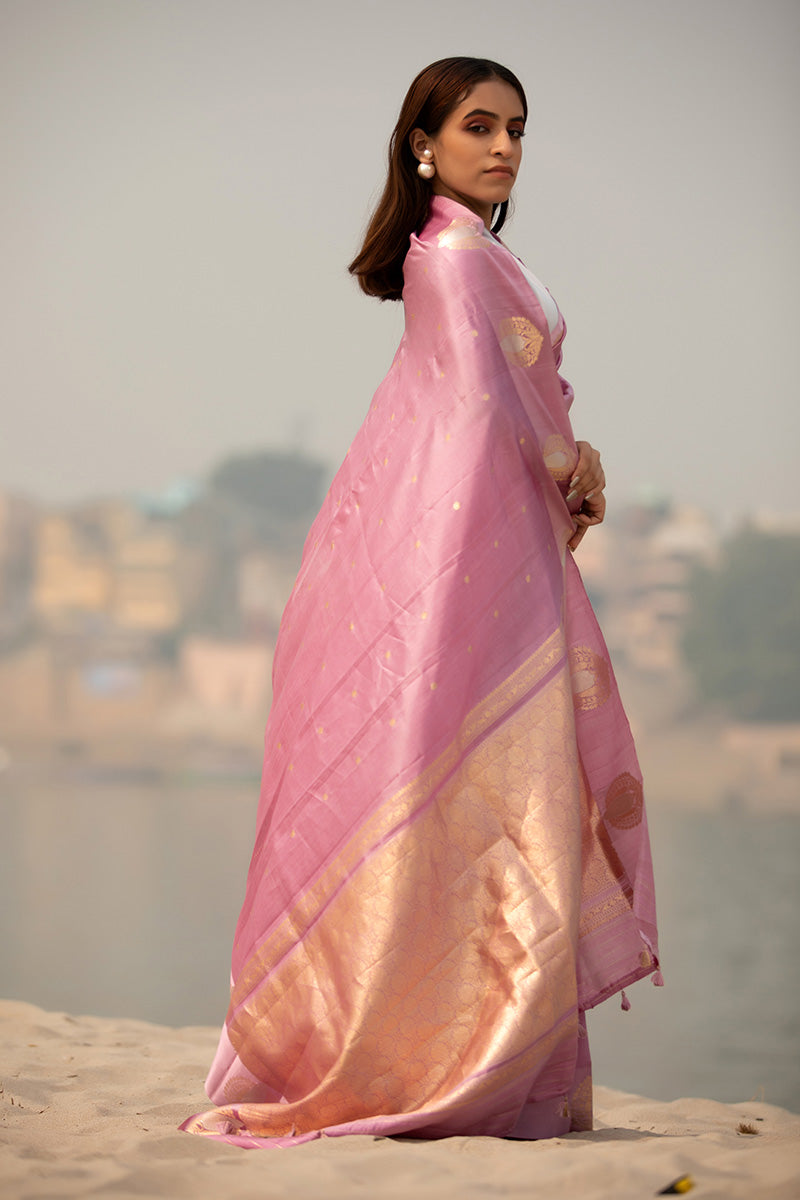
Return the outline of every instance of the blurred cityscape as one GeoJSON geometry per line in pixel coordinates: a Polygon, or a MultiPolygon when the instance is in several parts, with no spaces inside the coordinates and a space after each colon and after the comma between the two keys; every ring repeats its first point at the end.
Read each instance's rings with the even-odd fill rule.
{"type": "MultiPolygon", "coordinates": [[[[270,702],[272,657],[281,615],[299,564],[304,537],[322,498],[327,467],[298,453],[264,453],[224,461],[202,485],[176,484],[159,496],[113,497],[56,509],[22,496],[0,492],[0,769],[30,765],[145,779],[188,774],[204,777],[258,776],[264,725],[270,702]]],[[[630,504],[583,540],[577,559],[606,636],[638,739],[666,796],[728,806],[762,804],[800,810],[800,716],[781,700],[775,712],[759,700],[744,708],[702,697],[703,681],[692,668],[691,633],[703,649],[702,599],[697,580],[722,569],[725,545],[709,513],[661,499],[630,504]]],[[[748,533],[781,549],[800,547],[800,520],[752,519],[748,533]]],[[[796,642],[783,648],[784,659],[798,663],[796,642]]]]}

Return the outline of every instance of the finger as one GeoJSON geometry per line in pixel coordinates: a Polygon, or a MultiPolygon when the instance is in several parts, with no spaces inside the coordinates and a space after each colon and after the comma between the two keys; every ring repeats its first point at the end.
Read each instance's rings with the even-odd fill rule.
{"type": "Polygon", "coordinates": [[[591,447],[586,442],[577,442],[576,444],[579,450],[579,457],[572,477],[569,484],[570,492],[567,498],[568,500],[578,492],[579,485],[591,469],[590,451],[591,447]]]}
{"type": "Polygon", "coordinates": [[[589,463],[579,478],[580,490],[589,493],[593,491],[600,490],[605,486],[605,475],[598,454],[589,463]]]}
{"type": "Polygon", "coordinates": [[[567,544],[568,548],[574,551],[578,546],[589,529],[601,523],[603,519],[603,514],[594,515],[587,513],[580,512],[573,515],[574,529],[573,533],[567,544]]]}
{"type": "Polygon", "coordinates": [[[600,454],[588,442],[578,441],[577,445],[579,452],[578,462],[569,485],[568,502],[580,493],[590,494],[605,487],[605,477],[600,460],[600,454]]]}
{"type": "Polygon", "coordinates": [[[606,499],[603,492],[599,491],[590,496],[584,497],[579,513],[574,515],[576,518],[582,516],[587,516],[591,518],[593,523],[600,523],[604,519],[606,511],[606,499]]]}
{"type": "Polygon", "coordinates": [[[573,551],[577,548],[584,536],[587,528],[582,526],[577,528],[567,543],[568,548],[573,551]]]}
{"type": "Polygon", "coordinates": [[[606,482],[605,474],[601,466],[598,463],[598,469],[592,480],[584,479],[584,485],[586,489],[584,499],[590,499],[605,488],[606,482]]]}
{"type": "Polygon", "coordinates": [[[602,523],[604,515],[604,513],[593,514],[583,512],[579,512],[573,515],[573,534],[568,543],[571,549],[575,549],[587,530],[602,523]]]}

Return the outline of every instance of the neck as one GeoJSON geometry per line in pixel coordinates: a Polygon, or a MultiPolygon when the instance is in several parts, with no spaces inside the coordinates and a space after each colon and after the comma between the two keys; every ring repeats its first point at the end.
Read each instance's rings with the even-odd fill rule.
{"type": "Polygon", "coordinates": [[[476,201],[449,188],[435,178],[433,185],[433,193],[453,200],[472,211],[482,219],[487,229],[491,228],[493,209],[492,203],[484,204],[476,201]]]}

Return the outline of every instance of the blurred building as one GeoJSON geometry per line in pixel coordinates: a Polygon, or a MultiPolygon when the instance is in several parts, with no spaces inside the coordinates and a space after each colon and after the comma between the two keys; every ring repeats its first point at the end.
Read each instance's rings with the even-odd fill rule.
{"type": "Polygon", "coordinates": [[[35,531],[39,512],[33,502],[10,493],[0,492],[0,647],[20,636],[29,625],[32,614],[32,582],[34,567],[35,531]]]}
{"type": "Polygon", "coordinates": [[[161,730],[167,739],[188,741],[202,739],[221,745],[260,749],[271,699],[272,646],[263,642],[235,641],[189,636],[182,644],[179,657],[176,694],[173,701],[162,715],[161,730]]]}
{"type": "Polygon", "coordinates": [[[33,609],[45,630],[98,629],[108,611],[112,589],[111,570],[107,547],[97,529],[65,514],[51,514],[41,517],[36,534],[33,591],[33,609]]]}
{"type": "Polygon", "coordinates": [[[657,502],[629,506],[605,525],[589,531],[581,544],[577,560],[598,614],[613,657],[638,670],[659,673],[677,672],[681,664],[681,640],[688,609],[692,574],[696,566],[712,564],[719,550],[719,537],[708,515],[698,508],[657,502]]]}
{"type": "Polygon", "coordinates": [[[173,532],[162,524],[152,527],[145,525],[123,538],[115,547],[112,560],[112,585],[109,603],[109,617],[114,626],[120,629],[157,633],[171,631],[179,625],[182,617],[179,589],[179,547],[173,532]]]}
{"type": "Polygon", "coordinates": [[[128,503],[111,499],[72,511],[44,515],[39,523],[35,541],[33,607],[43,631],[94,634],[129,631],[153,635],[176,629],[183,615],[180,599],[180,549],[174,529],[168,522],[150,519],[128,503]]]}
{"type": "Polygon", "coordinates": [[[295,555],[261,549],[244,553],[238,563],[237,604],[243,632],[252,637],[276,638],[283,610],[295,579],[298,564],[295,555]]]}
{"type": "Polygon", "coordinates": [[[747,723],[730,723],[723,731],[722,743],[735,772],[734,783],[729,787],[726,799],[731,806],[800,813],[800,723],[784,723],[751,722],[747,723]]]}
{"type": "Polygon", "coordinates": [[[4,744],[49,746],[56,751],[87,753],[92,746],[143,747],[157,739],[159,714],[175,693],[174,673],[169,664],[143,657],[138,647],[129,643],[65,635],[34,640],[0,657],[0,727],[4,744]]]}

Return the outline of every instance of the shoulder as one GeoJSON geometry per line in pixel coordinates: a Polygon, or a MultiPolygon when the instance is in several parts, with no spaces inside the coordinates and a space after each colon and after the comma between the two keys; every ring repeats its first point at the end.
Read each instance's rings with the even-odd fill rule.
{"type": "Polygon", "coordinates": [[[459,203],[442,196],[433,195],[430,202],[428,218],[419,236],[420,243],[450,247],[456,242],[466,242],[488,241],[483,221],[478,215],[459,203]]]}
{"type": "Polygon", "coordinates": [[[495,251],[504,252],[501,246],[487,235],[484,223],[478,215],[456,202],[440,196],[432,196],[428,219],[419,234],[412,234],[404,268],[406,284],[417,274],[458,277],[481,275],[487,270],[491,271],[496,258],[495,251]]]}
{"type": "Polygon", "coordinates": [[[419,235],[412,234],[404,266],[404,299],[409,299],[409,293],[418,291],[464,289],[476,298],[481,297],[486,302],[498,289],[507,298],[521,290],[522,278],[512,254],[496,239],[489,236],[481,218],[457,202],[435,195],[432,199],[428,219],[419,235]]]}
{"type": "Polygon", "coordinates": [[[429,257],[440,252],[446,260],[462,253],[481,254],[493,248],[493,241],[487,236],[484,224],[479,216],[460,204],[444,197],[434,195],[431,200],[428,218],[419,235],[412,234],[408,253],[414,257],[429,257]]]}

